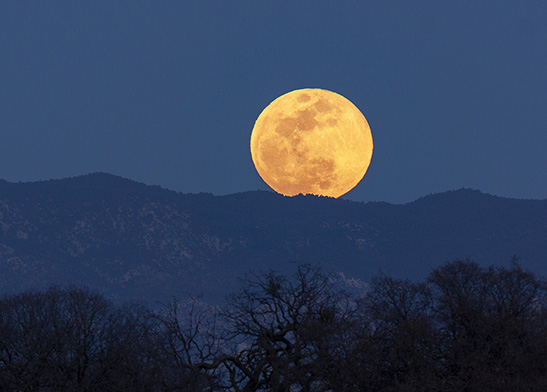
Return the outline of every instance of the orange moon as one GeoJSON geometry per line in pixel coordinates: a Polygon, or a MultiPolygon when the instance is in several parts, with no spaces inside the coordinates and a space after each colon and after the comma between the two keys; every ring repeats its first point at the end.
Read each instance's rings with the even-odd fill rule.
{"type": "Polygon", "coordinates": [[[309,194],[338,198],[353,189],[363,178],[369,166],[373,150],[373,143],[371,131],[366,119],[356,106],[347,99],[336,93],[321,89],[300,89],[282,95],[269,104],[258,117],[252,131],[250,145],[252,159],[257,171],[261,177],[273,190],[286,196],[309,194]]]}

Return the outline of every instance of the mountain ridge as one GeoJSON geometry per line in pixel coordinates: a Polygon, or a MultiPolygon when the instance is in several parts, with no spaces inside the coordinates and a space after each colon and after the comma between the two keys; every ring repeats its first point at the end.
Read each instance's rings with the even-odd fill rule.
{"type": "Polygon", "coordinates": [[[162,300],[187,293],[200,294],[217,301],[237,284],[237,277],[251,270],[277,269],[283,271],[291,269],[298,263],[320,264],[328,271],[365,281],[380,271],[400,277],[418,279],[440,264],[458,258],[472,258],[483,264],[506,265],[514,254],[520,256],[524,266],[544,275],[547,250],[547,200],[527,200],[504,198],[468,189],[463,189],[428,195],[408,203],[360,202],[307,195],[287,197],[269,191],[250,191],[221,196],[208,193],[185,194],[100,172],[66,179],[24,183],[0,182],[0,293],[67,283],[83,284],[97,288],[116,299],[162,300]]]}

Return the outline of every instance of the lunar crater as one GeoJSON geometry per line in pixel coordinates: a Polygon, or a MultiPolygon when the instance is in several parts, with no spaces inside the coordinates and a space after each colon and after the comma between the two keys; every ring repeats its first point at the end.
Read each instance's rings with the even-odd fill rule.
{"type": "Polygon", "coordinates": [[[320,124],[315,118],[315,114],[309,109],[305,109],[297,112],[296,121],[296,125],[298,130],[307,131],[312,130],[320,124]]]}

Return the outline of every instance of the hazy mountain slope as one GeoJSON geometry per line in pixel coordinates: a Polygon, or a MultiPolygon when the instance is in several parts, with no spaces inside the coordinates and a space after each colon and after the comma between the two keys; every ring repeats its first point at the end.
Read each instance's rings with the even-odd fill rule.
{"type": "Polygon", "coordinates": [[[520,255],[523,265],[541,274],[546,275],[547,233],[547,200],[518,200],[495,197],[471,190],[462,190],[427,196],[408,204],[362,203],[309,196],[287,198],[271,192],[248,192],[225,196],[205,194],[181,194],[102,173],[67,179],[17,184],[0,181],[0,291],[6,292],[58,283],[85,284],[99,288],[112,297],[161,300],[187,292],[204,294],[217,299],[237,285],[237,277],[252,269],[290,269],[297,262],[320,263],[328,270],[365,280],[380,271],[403,277],[421,278],[433,267],[451,259],[469,257],[483,264],[506,265],[513,254],[520,255]]]}

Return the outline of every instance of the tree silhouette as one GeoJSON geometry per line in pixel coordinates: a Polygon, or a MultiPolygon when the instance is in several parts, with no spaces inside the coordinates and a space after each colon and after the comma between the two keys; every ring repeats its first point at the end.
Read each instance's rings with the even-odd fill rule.
{"type": "Polygon", "coordinates": [[[544,280],[514,264],[509,268],[484,268],[469,260],[456,260],[433,270],[424,282],[415,282],[382,276],[372,279],[365,294],[355,298],[340,290],[332,277],[309,265],[303,265],[291,276],[270,272],[244,277],[240,290],[229,297],[228,305],[222,309],[205,304],[197,299],[175,300],[153,311],[134,303],[115,305],[96,292],[74,287],[25,292],[0,298],[0,391],[161,391],[180,392],[233,391],[240,392],[263,391],[313,392],[396,391],[547,391],[547,286],[544,280]]]}

